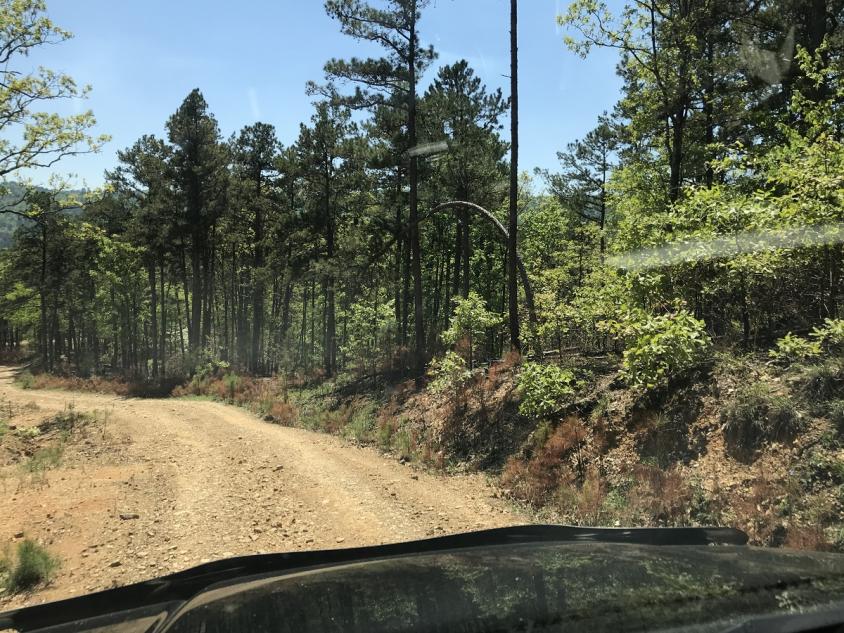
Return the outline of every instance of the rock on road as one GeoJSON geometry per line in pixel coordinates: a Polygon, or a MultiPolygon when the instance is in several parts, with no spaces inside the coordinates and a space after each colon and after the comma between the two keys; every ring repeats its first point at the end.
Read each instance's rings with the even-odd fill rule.
{"type": "Polygon", "coordinates": [[[100,411],[101,429],[37,484],[19,477],[8,466],[0,483],[0,540],[13,543],[23,533],[45,543],[63,561],[51,585],[34,594],[0,598],[0,610],[66,597],[158,576],[211,560],[244,554],[371,545],[526,522],[508,503],[497,499],[483,475],[437,475],[405,466],[371,448],[352,446],[338,437],[270,424],[239,408],[213,402],[176,399],[134,399],[75,392],[18,389],[12,382],[12,368],[0,368],[0,400],[18,405],[37,403],[40,418],[71,405],[80,412],[100,411]]]}

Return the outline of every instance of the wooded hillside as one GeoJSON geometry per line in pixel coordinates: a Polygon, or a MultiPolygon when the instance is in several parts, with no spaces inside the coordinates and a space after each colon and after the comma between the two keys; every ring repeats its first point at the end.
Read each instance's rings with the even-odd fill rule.
{"type": "MultiPolygon", "coordinates": [[[[146,378],[189,375],[209,363],[223,363],[238,372],[415,376],[434,363],[435,372],[462,371],[506,354],[508,157],[508,97],[485,86],[465,61],[441,66],[429,86],[417,80],[438,58],[424,37],[425,0],[391,0],[375,7],[351,0],[329,0],[325,8],[343,34],[383,46],[383,58],[326,61],[325,76],[306,86],[316,105],[295,142],[283,147],[270,122],[252,122],[225,139],[199,87],[189,93],[165,123],[165,137],[147,135],[119,153],[104,190],[70,197],[57,190],[31,189],[4,212],[25,218],[0,263],[2,344],[10,349],[27,339],[42,370],[146,378]],[[62,212],[71,205],[83,206],[77,215],[62,212]]],[[[713,343],[735,349],[766,348],[788,332],[801,333],[840,317],[842,186],[842,3],[834,0],[742,2],[632,2],[615,16],[599,3],[577,0],[558,19],[568,34],[560,56],[605,47],[617,50],[624,91],[616,107],[559,154],[561,168],[518,178],[518,253],[525,272],[518,285],[524,355],[538,357],[545,351],[622,353],[629,382],[647,389],[699,362],[713,343]]],[[[70,139],[44,125],[59,157],[86,140],[91,120],[65,121],[70,139]]],[[[44,20],[42,3],[34,2],[16,18],[22,24],[44,20]]],[[[21,168],[10,146],[0,172],[11,180],[21,168]]],[[[19,54],[11,30],[6,30],[3,51],[13,65],[19,54]]],[[[4,93],[3,99],[30,108],[20,91],[4,93]]],[[[70,36],[51,24],[58,39],[70,36]]],[[[29,166],[49,163],[36,155],[29,166]]]]}

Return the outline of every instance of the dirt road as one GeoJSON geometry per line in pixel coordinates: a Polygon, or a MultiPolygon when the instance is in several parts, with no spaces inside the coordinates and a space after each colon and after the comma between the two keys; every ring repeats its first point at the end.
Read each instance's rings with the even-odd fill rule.
{"type": "Polygon", "coordinates": [[[241,409],[214,402],[173,399],[133,399],[61,391],[21,390],[12,384],[12,369],[0,367],[0,402],[38,405],[30,417],[40,419],[71,404],[79,411],[99,411],[99,422],[84,440],[66,448],[60,467],[47,471],[42,481],[30,481],[8,467],[0,483],[0,545],[20,539],[22,533],[44,543],[63,560],[51,585],[34,594],[0,598],[0,610],[66,597],[157,576],[213,559],[253,553],[360,546],[526,522],[498,498],[480,475],[439,476],[402,465],[372,449],[353,446],[336,437],[265,423],[241,409]]]}

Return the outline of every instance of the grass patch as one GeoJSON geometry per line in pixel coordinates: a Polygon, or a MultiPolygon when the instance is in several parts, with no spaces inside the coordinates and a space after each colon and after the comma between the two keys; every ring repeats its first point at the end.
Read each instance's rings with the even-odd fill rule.
{"type": "Polygon", "coordinates": [[[288,402],[278,401],[273,401],[269,409],[268,415],[272,416],[272,421],[285,426],[294,426],[298,420],[298,414],[296,408],[288,402]]]}
{"type": "Polygon", "coordinates": [[[732,400],[724,408],[721,413],[724,437],[729,450],[736,456],[747,458],[753,455],[765,444],[774,441],[783,441],[791,439],[802,430],[804,424],[790,399],[784,396],[775,394],[767,384],[760,382],[739,389],[732,400]]]}
{"type": "Polygon", "coordinates": [[[411,433],[405,428],[400,428],[395,435],[392,442],[392,446],[397,453],[400,459],[410,461],[414,456],[416,447],[414,439],[411,433]]]}
{"type": "Polygon", "coordinates": [[[24,439],[33,439],[41,434],[40,428],[36,426],[30,426],[26,427],[20,427],[15,430],[15,433],[20,437],[24,439]]]}
{"type": "Polygon", "coordinates": [[[59,560],[35,541],[31,539],[25,539],[17,545],[13,556],[9,552],[0,559],[0,579],[5,589],[11,593],[17,593],[31,589],[50,580],[59,566],[59,560]]]}
{"type": "Polygon", "coordinates": [[[839,435],[844,435],[844,399],[832,401],[828,408],[828,414],[829,418],[839,435]]]}
{"type": "Polygon", "coordinates": [[[583,451],[583,445],[586,439],[586,429],[580,420],[571,417],[554,427],[548,423],[540,424],[529,439],[529,455],[525,457],[513,455],[507,462],[502,473],[502,483],[517,498],[525,501],[535,507],[540,507],[550,502],[554,495],[569,488],[579,490],[585,481],[585,463],[583,451]]]}
{"type": "Polygon", "coordinates": [[[68,405],[63,411],[48,419],[40,423],[37,428],[40,433],[47,433],[58,430],[65,439],[72,431],[89,422],[93,418],[89,414],[77,411],[72,405],[68,405]]]}
{"type": "MultiPolygon", "coordinates": [[[[94,420],[97,414],[82,413],[69,406],[64,410],[34,426],[23,427],[17,428],[14,432],[25,441],[32,451],[28,458],[19,465],[20,469],[31,476],[33,481],[43,481],[46,471],[58,467],[61,463],[65,447],[71,436],[78,431],[84,425],[94,420]],[[44,438],[33,443],[36,438],[44,438]]],[[[103,421],[107,420],[108,414],[103,412],[103,421]]]]}
{"type": "Polygon", "coordinates": [[[358,399],[352,413],[349,421],[342,431],[343,435],[359,442],[369,442],[375,440],[376,414],[377,406],[373,401],[366,399],[358,399]]]}
{"type": "Polygon", "coordinates": [[[200,401],[205,402],[214,401],[218,401],[218,399],[210,395],[200,394],[174,394],[178,398],[189,401],[200,401]]]}
{"type": "Polygon", "coordinates": [[[22,467],[26,472],[34,474],[42,473],[49,469],[57,467],[61,462],[63,451],[63,447],[59,444],[37,450],[30,458],[23,463],[22,467]]]}
{"type": "Polygon", "coordinates": [[[836,359],[827,361],[823,363],[806,367],[801,374],[797,388],[804,401],[808,404],[812,411],[822,415],[826,409],[825,405],[828,401],[844,396],[844,362],[836,359]]]}
{"type": "Polygon", "coordinates": [[[383,419],[378,421],[377,430],[377,442],[379,447],[383,450],[389,450],[392,445],[392,441],[397,429],[397,425],[394,419],[383,419]]]}
{"type": "Polygon", "coordinates": [[[98,376],[93,376],[86,378],[75,376],[59,376],[46,373],[32,374],[29,370],[19,373],[15,380],[18,386],[24,389],[50,389],[67,390],[97,393],[106,393],[126,396],[130,395],[130,385],[121,378],[106,378],[98,376]]]}
{"type": "Polygon", "coordinates": [[[808,492],[829,487],[838,487],[844,484],[844,462],[829,452],[817,449],[813,449],[803,456],[795,469],[797,478],[803,489],[808,492]]]}
{"type": "Polygon", "coordinates": [[[32,373],[29,370],[22,372],[16,376],[15,381],[22,389],[30,389],[34,388],[35,384],[35,379],[32,373]]]}

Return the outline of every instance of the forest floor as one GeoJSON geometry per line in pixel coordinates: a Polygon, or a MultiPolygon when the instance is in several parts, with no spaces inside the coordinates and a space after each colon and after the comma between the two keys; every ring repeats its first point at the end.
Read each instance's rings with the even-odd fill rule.
{"type": "Polygon", "coordinates": [[[61,561],[52,581],[34,593],[0,596],[0,610],[56,600],[171,573],[203,562],[237,555],[371,545],[527,522],[481,474],[440,475],[397,462],[372,448],[355,446],[338,437],[263,422],[243,409],[215,402],[183,399],[135,399],[87,393],[20,389],[13,384],[14,368],[0,366],[0,416],[6,420],[6,433],[0,435],[0,547],[10,548],[24,538],[36,539],[61,561]],[[46,422],[71,409],[87,422],[62,436],[55,463],[29,469],[47,443],[58,441],[46,422]]]}

